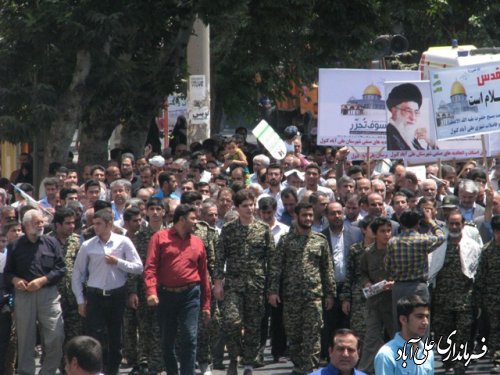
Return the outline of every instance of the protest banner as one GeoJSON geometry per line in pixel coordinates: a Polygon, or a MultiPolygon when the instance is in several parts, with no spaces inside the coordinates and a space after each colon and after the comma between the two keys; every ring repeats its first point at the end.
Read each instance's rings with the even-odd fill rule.
{"type": "Polygon", "coordinates": [[[436,125],[436,136],[438,140],[450,139],[473,135],[500,132],[500,63],[494,62],[484,64],[434,70],[430,70],[431,91],[436,125]]]}
{"type": "Polygon", "coordinates": [[[285,143],[278,134],[274,130],[265,120],[261,120],[258,124],[252,131],[252,132],[259,142],[263,143],[262,144],[274,159],[278,160],[282,160],[286,155],[286,147],[285,143]]]}
{"type": "Polygon", "coordinates": [[[384,81],[407,81],[419,79],[419,71],[378,70],[343,69],[319,69],[319,92],[318,145],[324,145],[364,147],[373,146],[375,150],[386,146],[386,124],[387,126],[384,86],[384,81]]]}

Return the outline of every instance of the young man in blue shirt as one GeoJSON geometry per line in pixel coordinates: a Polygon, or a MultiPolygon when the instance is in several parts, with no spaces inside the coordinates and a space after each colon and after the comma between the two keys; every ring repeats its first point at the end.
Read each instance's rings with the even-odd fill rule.
{"type": "Polygon", "coordinates": [[[434,356],[432,348],[427,348],[421,338],[425,335],[428,328],[430,315],[429,304],[417,295],[411,295],[413,296],[400,298],[397,303],[397,314],[400,327],[400,331],[395,334],[394,338],[383,346],[378,352],[375,358],[375,373],[378,375],[384,375],[388,374],[395,375],[405,374],[420,375],[434,374],[434,356]]]}

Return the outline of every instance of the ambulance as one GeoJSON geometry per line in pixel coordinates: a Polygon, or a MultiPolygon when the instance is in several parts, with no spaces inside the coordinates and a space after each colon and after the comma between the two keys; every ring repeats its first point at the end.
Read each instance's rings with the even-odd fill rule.
{"type": "Polygon", "coordinates": [[[456,67],[500,61],[500,48],[495,47],[487,48],[477,48],[473,45],[467,45],[459,46],[455,39],[453,40],[451,46],[445,46],[431,47],[422,54],[419,64],[419,69],[421,73],[421,80],[429,80],[429,69],[456,67]]]}

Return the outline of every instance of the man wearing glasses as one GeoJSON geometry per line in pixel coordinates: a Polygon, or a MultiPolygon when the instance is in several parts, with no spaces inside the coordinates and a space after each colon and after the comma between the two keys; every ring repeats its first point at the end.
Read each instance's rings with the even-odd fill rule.
{"type": "Polygon", "coordinates": [[[415,150],[438,149],[430,139],[427,127],[419,126],[419,112],[422,105],[422,95],[419,89],[416,85],[409,83],[405,83],[393,88],[388,97],[386,103],[387,107],[391,114],[387,127],[387,150],[415,150]]]}

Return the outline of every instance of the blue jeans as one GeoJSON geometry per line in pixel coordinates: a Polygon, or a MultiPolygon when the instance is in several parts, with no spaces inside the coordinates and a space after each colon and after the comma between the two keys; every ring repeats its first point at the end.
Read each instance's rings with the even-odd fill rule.
{"type": "Polygon", "coordinates": [[[161,342],[167,375],[178,375],[177,360],[175,350],[175,343],[178,327],[180,335],[178,349],[179,354],[180,372],[181,375],[195,375],[195,369],[196,351],[197,341],[198,319],[200,307],[200,286],[196,285],[182,292],[170,292],[159,288],[158,293],[159,298],[158,315],[161,334],[161,342]]]}

